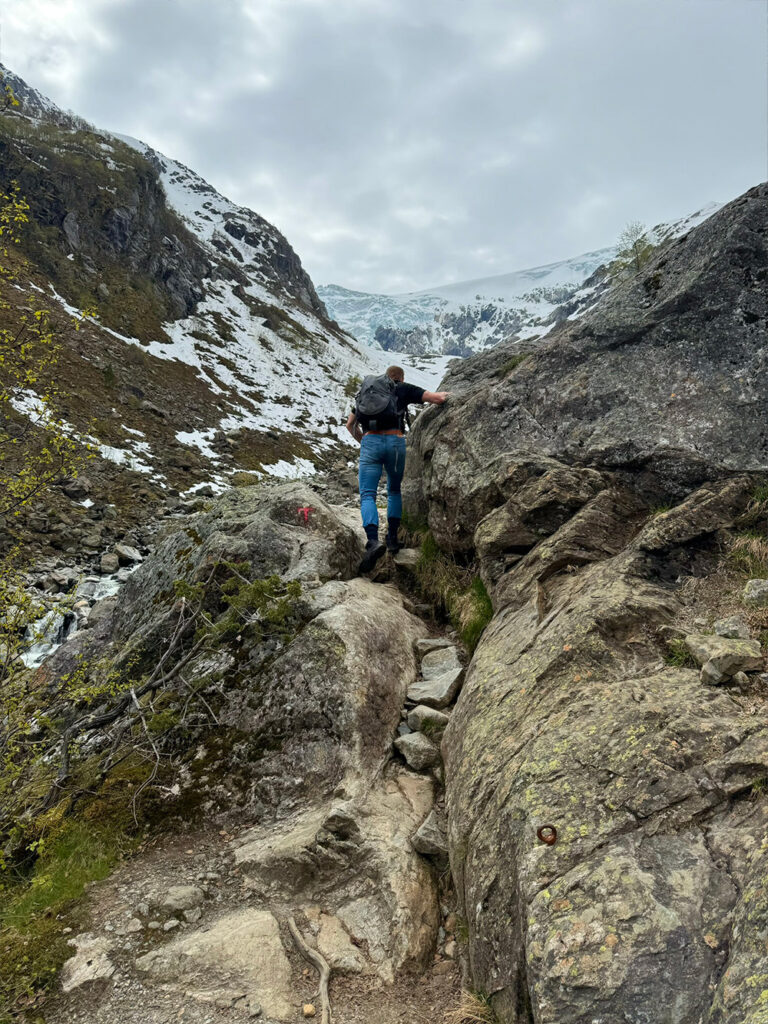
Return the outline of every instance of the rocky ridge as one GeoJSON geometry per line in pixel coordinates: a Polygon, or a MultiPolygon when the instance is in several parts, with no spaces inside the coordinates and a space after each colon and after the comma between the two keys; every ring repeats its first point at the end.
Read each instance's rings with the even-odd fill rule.
{"type": "Polygon", "coordinates": [[[737,571],[739,551],[766,534],[764,357],[767,349],[768,186],[761,184],[661,251],[637,275],[605,294],[592,312],[554,329],[544,344],[517,360],[512,344],[451,369],[452,400],[418,419],[410,463],[410,494],[440,545],[462,559],[476,558],[496,612],[470,664],[461,696],[444,735],[450,862],[468,929],[468,963],[473,985],[488,996],[502,1024],[633,1021],[684,1024],[759,1024],[768,989],[760,943],[767,922],[764,877],[768,748],[764,618],[741,596],[759,593],[761,585],[746,575],[768,575],[767,561],[737,571]]]}
{"type": "MultiPolygon", "coordinates": [[[[465,358],[513,339],[523,340],[545,336],[561,321],[578,316],[596,303],[604,290],[612,283],[609,267],[618,252],[613,246],[547,265],[496,276],[442,286],[420,292],[389,296],[356,292],[333,284],[320,287],[319,293],[333,317],[359,341],[385,349],[421,355],[434,353],[465,358]]],[[[720,204],[711,204],[694,214],[671,223],[658,225],[649,232],[655,245],[661,245],[685,233],[714,213],[720,204]]]]}

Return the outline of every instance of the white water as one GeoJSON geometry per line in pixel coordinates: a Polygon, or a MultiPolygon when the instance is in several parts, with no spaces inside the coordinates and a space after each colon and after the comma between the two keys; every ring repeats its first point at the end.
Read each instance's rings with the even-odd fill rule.
{"type": "MultiPolygon", "coordinates": [[[[78,631],[78,614],[66,605],[62,608],[52,608],[43,616],[27,627],[25,639],[30,645],[20,658],[27,668],[37,668],[52,654],[78,631]]],[[[107,576],[86,576],[81,579],[71,596],[74,601],[87,599],[91,606],[100,600],[117,593],[135,567],[121,569],[115,574],[107,576]]]]}

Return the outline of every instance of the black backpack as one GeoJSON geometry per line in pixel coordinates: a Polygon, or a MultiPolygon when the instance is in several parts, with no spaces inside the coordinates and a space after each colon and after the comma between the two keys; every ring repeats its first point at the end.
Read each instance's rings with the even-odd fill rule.
{"type": "Polygon", "coordinates": [[[356,412],[356,418],[366,430],[378,430],[378,420],[385,416],[391,421],[397,424],[398,416],[396,388],[398,383],[386,375],[365,377],[355,398],[356,412]]]}

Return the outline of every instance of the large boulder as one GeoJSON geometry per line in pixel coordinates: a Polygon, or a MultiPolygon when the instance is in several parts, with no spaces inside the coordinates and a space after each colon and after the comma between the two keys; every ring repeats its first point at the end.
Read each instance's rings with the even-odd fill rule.
{"type": "MultiPolygon", "coordinates": [[[[660,248],[641,272],[620,277],[581,319],[562,322],[520,361],[514,346],[451,367],[449,402],[420,416],[413,433],[406,488],[412,509],[426,521],[439,545],[465,561],[476,559],[496,612],[477,649],[443,739],[451,866],[469,931],[469,969],[473,987],[488,994],[501,1024],[611,1024],[615,1021],[729,1024],[761,1020],[765,916],[759,852],[767,819],[768,740],[758,687],[747,696],[702,686],[697,669],[664,663],[669,650],[655,629],[679,619],[698,579],[716,571],[727,534],[742,522],[760,475],[768,471],[766,327],[768,315],[768,185],[760,185],[685,236],[660,248]]],[[[758,644],[715,638],[707,644],[749,644],[749,667],[762,665],[758,644]]],[[[704,591],[715,604],[730,580],[717,576],[704,591]]]]}
{"type": "Polygon", "coordinates": [[[364,537],[350,510],[327,504],[311,486],[302,480],[272,485],[265,484],[228,491],[209,510],[194,517],[181,529],[172,524],[151,557],[132,574],[126,585],[116,618],[116,629],[119,636],[125,637],[157,620],[160,607],[172,603],[174,580],[201,581],[219,562],[247,562],[254,577],[277,575],[284,579],[312,583],[349,578],[355,574],[362,554],[364,537]],[[306,522],[300,509],[311,508],[306,522]]]}
{"type": "Polygon", "coordinates": [[[334,585],[334,605],[316,616],[269,666],[254,674],[253,685],[231,691],[221,720],[244,737],[240,755],[255,780],[253,793],[268,806],[295,806],[299,800],[328,798],[340,787],[351,796],[371,779],[389,753],[406,695],[418,671],[412,643],[424,632],[421,622],[404,610],[401,596],[392,588],[356,578],[343,584],[343,590],[334,585]]]}
{"type": "MultiPolygon", "coordinates": [[[[616,284],[581,319],[561,323],[523,360],[506,371],[497,350],[492,361],[481,355],[452,368],[450,387],[454,393],[445,406],[426,410],[414,427],[406,487],[443,547],[468,551],[476,528],[485,516],[517,495],[528,482],[546,473],[547,460],[552,457],[570,466],[623,472],[660,502],[683,494],[704,481],[738,470],[768,470],[768,445],[762,427],[768,413],[768,365],[764,359],[768,313],[768,184],[763,184],[726,206],[687,235],[661,247],[641,271],[616,284]]],[[[526,523],[513,504],[502,523],[486,525],[480,541],[492,548],[499,534],[508,533],[515,546],[526,547],[537,525],[526,523]]],[[[509,364],[514,363],[515,343],[506,345],[509,364]]]]}
{"type": "MultiPolygon", "coordinates": [[[[723,692],[701,688],[695,669],[664,666],[647,630],[674,617],[680,608],[673,588],[658,578],[657,565],[680,564],[688,541],[676,549],[669,538],[690,537],[693,500],[678,515],[668,512],[659,562],[647,550],[662,543],[653,519],[617,555],[548,576],[543,589],[532,556],[509,574],[507,602],[488,628],[468,670],[464,689],[444,735],[451,866],[469,927],[469,955],[474,985],[490,995],[500,1022],[518,1024],[521,1008],[540,1024],[655,1020],[658,1006],[673,1007],[668,1018],[679,1024],[695,1024],[707,1014],[722,973],[745,879],[755,879],[750,856],[759,846],[768,813],[765,797],[752,797],[734,817],[734,803],[751,794],[768,772],[768,728],[723,692]]],[[[745,937],[739,974],[758,969],[757,942],[745,937]]],[[[698,495],[711,511],[698,542],[715,526],[711,488],[698,495]]],[[[720,527],[733,520],[728,492],[721,508],[720,527]]]]}

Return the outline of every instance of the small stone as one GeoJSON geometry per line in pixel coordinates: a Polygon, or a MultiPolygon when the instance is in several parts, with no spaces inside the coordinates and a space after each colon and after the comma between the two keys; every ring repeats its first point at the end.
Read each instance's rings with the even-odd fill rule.
{"type": "Polygon", "coordinates": [[[763,607],[768,606],[768,579],[752,579],[747,582],[742,595],[743,602],[752,607],[763,607]]]}
{"type": "Polygon", "coordinates": [[[165,922],[163,926],[163,930],[167,932],[176,928],[180,926],[180,920],[172,918],[165,922]]]}
{"type": "Polygon", "coordinates": [[[440,648],[427,652],[421,660],[421,674],[424,680],[430,680],[461,667],[456,647],[452,646],[440,648]]]}
{"type": "Polygon", "coordinates": [[[748,640],[752,636],[748,625],[743,619],[736,615],[732,615],[724,619],[716,621],[714,625],[714,631],[717,635],[733,639],[741,639],[748,640]]]}
{"type": "Polygon", "coordinates": [[[738,671],[754,671],[763,668],[764,658],[760,645],[757,641],[727,638],[715,635],[692,634],[685,638],[685,645],[697,663],[701,666],[711,663],[708,670],[708,676],[714,680],[717,672],[728,678],[738,671]]]}
{"type": "Polygon", "coordinates": [[[444,822],[438,811],[433,809],[411,839],[411,844],[415,850],[422,855],[436,857],[447,861],[448,849],[444,822]]]}
{"type": "Polygon", "coordinates": [[[411,733],[395,740],[395,746],[411,767],[418,771],[432,767],[440,763],[440,751],[428,738],[421,733],[411,733]]]}
{"type": "Polygon", "coordinates": [[[700,681],[705,685],[716,686],[726,681],[727,677],[714,665],[712,661],[708,661],[702,667],[700,673],[700,681]]]}
{"type": "Polygon", "coordinates": [[[148,929],[153,930],[159,930],[162,926],[161,922],[155,920],[151,920],[147,925],[148,929]]]}
{"type": "Polygon", "coordinates": [[[162,903],[163,908],[173,912],[180,911],[188,911],[202,903],[204,898],[204,893],[199,887],[192,885],[179,885],[170,887],[162,903]]]}
{"type": "Polygon", "coordinates": [[[149,915],[149,907],[148,903],[144,902],[140,902],[137,906],[136,910],[139,915],[146,917],[149,915]]]}
{"type": "Polygon", "coordinates": [[[126,933],[131,934],[139,932],[142,930],[143,926],[141,922],[138,918],[132,917],[128,922],[125,929],[126,933]]]}
{"type": "Polygon", "coordinates": [[[407,721],[409,728],[413,731],[422,732],[436,740],[440,738],[450,720],[449,716],[439,710],[423,705],[419,705],[408,713],[407,721]]]}
{"type": "Polygon", "coordinates": [[[457,696],[463,680],[464,670],[461,665],[441,675],[427,680],[418,680],[412,684],[408,691],[408,701],[415,704],[420,704],[439,709],[444,708],[451,704],[457,696]]]}
{"type": "Polygon", "coordinates": [[[449,647],[454,646],[451,640],[445,637],[438,637],[436,638],[425,638],[417,640],[414,645],[417,654],[421,657],[432,651],[449,647]]]}
{"type": "Polygon", "coordinates": [[[106,553],[101,556],[100,563],[100,572],[105,575],[110,575],[117,572],[119,568],[119,559],[116,553],[106,553]]]}
{"type": "Polygon", "coordinates": [[[409,734],[413,731],[406,722],[401,722],[397,728],[397,736],[404,736],[409,734]]]}
{"type": "Polygon", "coordinates": [[[457,950],[457,944],[455,940],[449,940],[445,945],[444,950],[445,956],[451,959],[455,959],[457,950]]]}
{"type": "Polygon", "coordinates": [[[316,1007],[312,1004],[308,1003],[303,1005],[303,1010],[302,1010],[304,1018],[311,1018],[315,1017],[316,1013],[316,1007]]]}
{"type": "Polygon", "coordinates": [[[420,558],[420,553],[419,549],[406,549],[401,550],[395,554],[393,559],[396,565],[400,568],[404,568],[410,570],[414,570],[420,558]]]}
{"type": "Polygon", "coordinates": [[[184,912],[184,916],[187,921],[191,923],[195,923],[200,920],[202,913],[202,909],[198,906],[185,911],[184,912]]]}

